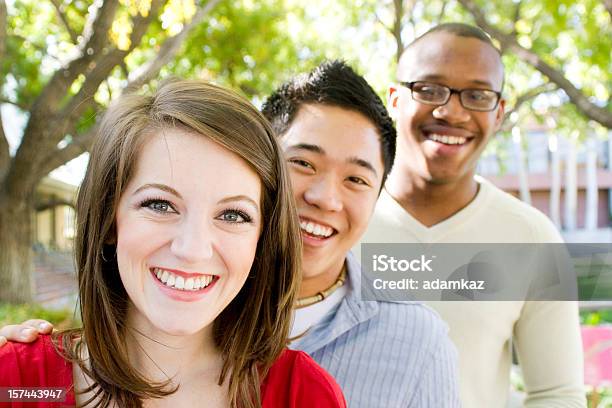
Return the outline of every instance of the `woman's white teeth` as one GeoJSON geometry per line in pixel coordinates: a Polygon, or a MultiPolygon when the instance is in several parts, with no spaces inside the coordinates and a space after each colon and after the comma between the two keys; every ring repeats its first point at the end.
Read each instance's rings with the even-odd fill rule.
{"type": "Polygon", "coordinates": [[[310,234],[323,237],[327,237],[331,236],[333,232],[332,228],[313,223],[314,222],[301,221],[300,224],[301,229],[309,233],[310,234]]]}
{"type": "Polygon", "coordinates": [[[173,274],[165,270],[159,268],[155,268],[155,274],[158,279],[168,287],[172,287],[176,289],[190,291],[198,290],[206,287],[213,281],[213,276],[209,275],[201,276],[194,278],[189,278],[185,279],[184,277],[173,274]]]}
{"type": "Polygon", "coordinates": [[[460,144],[464,144],[467,140],[467,138],[463,137],[454,136],[450,136],[434,134],[431,134],[427,137],[431,140],[445,144],[454,145],[460,144]]]}

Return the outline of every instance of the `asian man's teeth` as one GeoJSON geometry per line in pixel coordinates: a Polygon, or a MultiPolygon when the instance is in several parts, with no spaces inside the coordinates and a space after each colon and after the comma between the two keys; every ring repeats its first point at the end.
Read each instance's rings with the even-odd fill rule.
{"type": "Polygon", "coordinates": [[[426,137],[430,140],[449,145],[460,145],[464,144],[467,140],[468,139],[464,137],[454,136],[450,136],[434,134],[430,134],[426,137]]]}
{"type": "Polygon", "coordinates": [[[171,287],[175,289],[187,291],[194,291],[202,289],[210,285],[214,278],[213,276],[207,275],[185,279],[184,277],[173,274],[165,270],[156,267],[154,271],[156,277],[166,286],[171,287]]]}
{"type": "Polygon", "coordinates": [[[326,238],[332,235],[334,231],[332,228],[328,227],[308,221],[300,221],[300,226],[302,230],[312,235],[321,237],[326,238]]]}

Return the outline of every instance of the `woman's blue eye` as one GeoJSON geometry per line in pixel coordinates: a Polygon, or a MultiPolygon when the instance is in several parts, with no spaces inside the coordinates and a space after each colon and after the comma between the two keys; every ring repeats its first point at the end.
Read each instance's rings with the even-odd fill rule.
{"type": "Polygon", "coordinates": [[[140,206],[151,210],[160,213],[175,213],[177,212],[173,207],[171,203],[165,200],[155,199],[144,200],[140,206]]]}
{"type": "Polygon", "coordinates": [[[230,210],[225,212],[221,215],[221,219],[224,221],[232,223],[248,223],[252,221],[251,217],[250,217],[245,213],[241,211],[237,210],[230,210]]]}

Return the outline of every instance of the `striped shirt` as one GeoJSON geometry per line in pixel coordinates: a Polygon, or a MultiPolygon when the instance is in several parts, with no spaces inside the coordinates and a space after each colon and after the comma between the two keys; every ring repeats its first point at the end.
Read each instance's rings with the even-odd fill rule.
{"type": "Polygon", "coordinates": [[[305,351],[334,377],[343,390],[349,407],[364,408],[424,407],[451,408],[460,407],[457,374],[457,352],[448,337],[446,325],[433,310],[417,302],[407,302],[361,301],[359,293],[360,265],[350,252],[346,259],[349,285],[347,296],[303,337],[293,342],[290,347],[305,351]]]}

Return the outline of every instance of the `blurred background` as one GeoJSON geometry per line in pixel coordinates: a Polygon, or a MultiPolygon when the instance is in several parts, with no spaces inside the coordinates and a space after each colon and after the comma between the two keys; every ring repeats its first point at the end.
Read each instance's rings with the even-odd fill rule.
{"type": "MultiPolygon", "coordinates": [[[[502,51],[506,72],[507,115],[502,129],[488,147],[479,164],[479,173],[500,187],[543,211],[559,227],[567,242],[612,242],[612,0],[338,0],[334,1],[260,0],[119,0],[0,0],[0,252],[0,325],[36,316],[67,326],[75,324],[76,286],[71,252],[74,238],[74,201],[96,130],[96,120],[111,100],[124,92],[141,92],[170,76],[207,79],[237,90],[259,106],[269,92],[291,76],[309,70],[324,59],[341,58],[353,65],[386,100],[386,89],[393,80],[399,52],[416,37],[440,22],[460,21],[477,25],[487,31],[502,51]]],[[[597,301],[581,302],[587,380],[591,407],[612,406],[612,280],[601,286],[597,301]]],[[[588,271],[580,276],[584,288],[603,275],[590,275],[588,271]]],[[[514,385],[520,391],[521,381],[517,370],[514,385]]]]}

